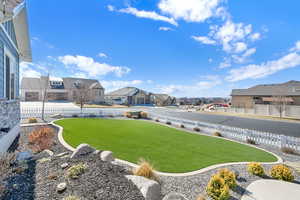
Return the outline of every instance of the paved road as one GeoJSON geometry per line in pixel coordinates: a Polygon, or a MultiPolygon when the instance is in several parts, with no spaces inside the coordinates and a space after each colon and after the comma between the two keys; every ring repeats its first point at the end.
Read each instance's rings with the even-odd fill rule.
{"type": "Polygon", "coordinates": [[[186,119],[191,120],[206,122],[210,123],[219,124],[235,127],[243,128],[273,133],[278,134],[282,134],[290,136],[299,137],[300,139],[300,123],[294,122],[275,121],[269,120],[254,119],[237,117],[232,116],[218,115],[201,113],[189,112],[185,112],[173,109],[157,108],[147,108],[148,111],[161,115],[165,115],[166,116],[182,118],[186,119]]]}

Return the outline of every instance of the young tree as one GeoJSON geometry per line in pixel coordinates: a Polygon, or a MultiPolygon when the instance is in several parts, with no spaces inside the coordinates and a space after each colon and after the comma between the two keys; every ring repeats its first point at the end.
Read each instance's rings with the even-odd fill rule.
{"type": "Polygon", "coordinates": [[[45,110],[45,103],[47,99],[47,90],[49,86],[49,74],[48,74],[45,79],[41,86],[43,88],[41,88],[43,91],[42,107],[42,119],[44,122],[45,118],[44,120],[45,110]]]}
{"type": "Polygon", "coordinates": [[[288,99],[285,95],[279,94],[280,95],[273,96],[272,99],[272,103],[279,113],[280,118],[282,118],[285,108],[285,107],[287,103],[288,99]]]}
{"type": "Polygon", "coordinates": [[[89,89],[88,85],[82,82],[76,82],[75,85],[76,90],[75,93],[75,97],[74,95],[76,103],[80,105],[81,112],[82,114],[82,111],[85,103],[86,104],[89,100],[89,89]]]}

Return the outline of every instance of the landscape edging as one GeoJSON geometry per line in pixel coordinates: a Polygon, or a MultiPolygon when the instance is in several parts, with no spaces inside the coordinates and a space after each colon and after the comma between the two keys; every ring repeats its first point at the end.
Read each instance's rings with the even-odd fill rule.
{"type": "MultiPolygon", "coordinates": [[[[197,170],[191,172],[179,173],[169,173],[156,171],[154,172],[158,175],[165,176],[182,177],[187,176],[191,176],[209,171],[220,167],[224,167],[232,165],[243,165],[251,163],[252,162],[233,162],[231,163],[225,163],[213,165],[197,170]]],[[[54,122],[65,119],[63,118],[61,119],[57,119],[50,122],[49,125],[53,125],[59,129],[58,134],[58,139],[61,144],[66,148],[71,151],[75,151],[76,149],[71,146],[64,140],[62,135],[63,131],[63,127],[60,126],[54,123],[54,122]]],[[[262,148],[236,141],[226,138],[221,138],[219,139],[223,139],[235,142],[253,147],[261,150],[271,154],[277,158],[278,160],[275,162],[260,162],[261,164],[266,165],[271,165],[283,163],[283,159],[279,156],[274,153],[267,150],[263,149],[262,148]]],[[[138,167],[138,165],[125,160],[117,159],[116,157],[115,161],[129,166],[134,168],[138,167]]],[[[189,132],[194,134],[198,134],[193,132],[187,130],[189,132]]],[[[175,128],[177,127],[172,127],[167,125],[166,126],[177,129],[175,128]]],[[[209,137],[215,137],[213,136],[205,135],[209,137]]],[[[159,124],[164,125],[166,124],[163,124],[159,123],[159,124]]]]}

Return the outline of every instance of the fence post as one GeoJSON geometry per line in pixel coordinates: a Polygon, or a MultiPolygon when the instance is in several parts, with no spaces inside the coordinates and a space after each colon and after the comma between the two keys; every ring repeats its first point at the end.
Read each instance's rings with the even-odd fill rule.
{"type": "Polygon", "coordinates": [[[286,136],[284,135],[280,135],[280,147],[282,148],[286,146],[287,140],[286,136]]]}

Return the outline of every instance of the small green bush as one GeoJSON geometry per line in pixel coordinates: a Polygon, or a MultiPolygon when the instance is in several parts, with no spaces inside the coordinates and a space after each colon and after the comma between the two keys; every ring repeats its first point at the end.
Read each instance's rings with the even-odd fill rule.
{"type": "Polygon", "coordinates": [[[186,127],[182,124],[181,123],[180,128],[184,128],[186,127]]]}
{"type": "Polygon", "coordinates": [[[80,117],[76,114],[73,114],[72,116],[73,118],[77,118],[80,117]]]}
{"type": "Polygon", "coordinates": [[[83,174],[85,171],[87,167],[85,164],[81,163],[76,165],[75,165],[69,168],[67,172],[67,177],[72,179],[76,179],[80,177],[79,176],[83,174]]]}
{"type": "Polygon", "coordinates": [[[253,145],[257,144],[256,143],[255,141],[251,139],[248,139],[247,138],[246,143],[253,145]]]}
{"type": "Polygon", "coordinates": [[[291,169],[284,165],[280,164],[281,165],[276,165],[272,167],[271,172],[272,173],[270,173],[273,178],[280,180],[288,181],[290,182],[294,181],[294,177],[292,172],[291,169]]]}
{"type": "Polygon", "coordinates": [[[171,125],[173,124],[169,121],[167,121],[166,123],[167,125],[171,125]]]}
{"type": "Polygon", "coordinates": [[[141,118],[146,119],[148,119],[148,113],[144,112],[141,112],[140,114],[141,118]]]}
{"type": "Polygon", "coordinates": [[[218,175],[213,175],[210,180],[206,188],[207,195],[212,199],[215,200],[225,200],[229,199],[230,195],[229,194],[229,186],[225,184],[225,180],[218,175]]]}
{"type": "Polygon", "coordinates": [[[37,119],[35,118],[29,118],[28,121],[28,123],[37,123],[37,119]]]}
{"type": "Polygon", "coordinates": [[[222,178],[224,179],[226,185],[228,185],[230,189],[232,189],[236,187],[237,186],[235,173],[231,171],[226,168],[222,169],[220,169],[217,174],[218,175],[222,178]]]}
{"type": "Polygon", "coordinates": [[[263,168],[261,164],[256,162],[251,162],[253,163],[249,163],[247,168],[248,172],[254,175],[259,176],[263,176],[265,173],[263,168]]]}

